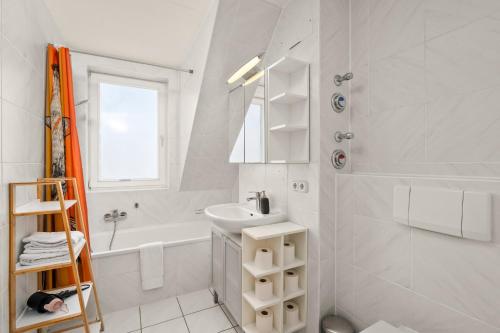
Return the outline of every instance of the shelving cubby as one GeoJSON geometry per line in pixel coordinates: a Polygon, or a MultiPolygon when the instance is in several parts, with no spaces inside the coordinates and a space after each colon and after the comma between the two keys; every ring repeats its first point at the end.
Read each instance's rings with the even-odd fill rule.
{"type": "MultiPolygon", "coordinates": [[[[295,325],[287,325],[285,321],[283,324],[283,332],[286,333],[290,333],[295,332],[305,327],[306,326],[307,310],[306,301],[306,297],[307,296],[303,295],[286,301],[285,303],[289,301],[291,301],[297,304],[299,308],[299,321],[300,322],[295,325]]],[[[282,315],[284,319],[285,317],[285,309],[283,306],[283,311],[282,315]]]]}
{"type": "Polygon", "coordinates": [[[242,234],[242,314],[242,328],[247,333],[259,333],[256,326],[256,312],[265,309],[271,309],[273,313],[273,332],[279,333],[288,332],[294,332],[304,327],[307,315],[307,228],[290,222],[285,222],[243,229],[242,234]],[[268,300],[262,301],[255,296],[255,280],[263,277],[269,277],[273,282],[273,297],[268,300]],[[295,300],[299,307],[300,324],[290,327],[285,327],[284,303],[291,300],[295,300]],[[258,248],[270,248],[273,252],[273,265],[271,269],[265,270],[258,268],[254,262],[255,254],[258,248]],[[292,268],[297,271],[299,278],[299,290],[286,295],[285,288],[285,272],[292,268]],[[295,246],[295,260],[285,266],[284,257],[284,242],[293,242],[295,246]]]}
{"type": "Polygon", "coordinates": [[[300,60],[288,57],[283,57],[268,68],[267,82],[268,98],[267,104],[268,136],[268,161],[271,163],[309,163],[309,64],[300,60]]]}

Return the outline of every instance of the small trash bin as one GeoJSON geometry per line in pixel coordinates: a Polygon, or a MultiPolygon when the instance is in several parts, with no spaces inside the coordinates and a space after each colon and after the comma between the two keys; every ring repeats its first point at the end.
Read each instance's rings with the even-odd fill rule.
{"type": "Polygon", "coordinates": [[[354,329],[350,323],[345,319],[341,317],[333,315],[329,315],[325,317],[324,317],[322,321],[322,325],[323,333],[354,333],[354,329]]]}

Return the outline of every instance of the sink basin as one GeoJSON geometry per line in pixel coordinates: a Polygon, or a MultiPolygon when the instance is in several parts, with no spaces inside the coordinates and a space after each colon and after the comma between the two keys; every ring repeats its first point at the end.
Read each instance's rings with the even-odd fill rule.
{"type": "Polygon", "coordinates": [[[285,221],[286,215],[279,211],[271,211],[270,214],[262,214],[251,208],[246,204],[234,203],[227,204],[223,204],[210,206],[205,209],[205,214],[212,220],[214,224],[230,233],[240,233],[243,228],[269,224],[285,221]]]}

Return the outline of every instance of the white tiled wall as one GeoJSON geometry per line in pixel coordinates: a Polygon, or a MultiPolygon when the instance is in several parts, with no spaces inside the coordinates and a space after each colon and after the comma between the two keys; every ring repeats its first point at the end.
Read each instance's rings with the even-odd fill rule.
{"type": "MultiPolygon", "coordinates": [[[[57,30],[42,0],[2,0],[0,9],[1,13],[1,115],[0,119],[1,129],[1,156],[0,163],[1,175],[0,226],[0,332],[8,332],[8,182],[33,180],[43,175],[44,119],[45,91],[45,64],[47,43],[61,41],[57,30]]],[[[18,308],[25,302],[27,294],[36,289],[36,280],[34,274],[28,278],[24,276],[17,279],[18,287],[18,308]]],[[[17,225],[18,239],[36,228],[36,223],[23,221],[17,225]]],[[[24,191],[17,196],[23,201],[34,195],[34,191],[24,191]]]]}
{"type": "Polygon", "coordinates": [[[499,150],[500,134],[498,104],[496,100],[500,83],[500,13],[499,1],[408,0],[351,0],[351,45],[353,80],[351,84],[352,112],[352,127],[357,137],[352,143],[352,171],[445,175],[486,176],[498,177],[500,173],[500,157],[499,150]]]}
{"type": "Polygon", "coordinates": [[[229,114],[227,110],[228,100],[228,87],[226,83],[227,78],[244,63],[265,50],[273,33],[273,29],[279,16],[280,11],[278,7],[263,0],[220,0],[217,16],[215,23],[202,84],[195,115],[181,181],[181,189],[187,190],[232,188],[237,176],[237,166],[229,163],[228,126],[229,114]]]}
{"type": "Polygon", "coordinates": [[[354,79],[351,83],[351,126],[357,137],[351,143],[352,167],[354,174],[337,176],[336,217],[336,311],[354,321],[361,329],[381,319],[408,326],[420,332],[500,332],[498,309],[499,272],[494,263],[498,261],[500,215],[494,206],[494,241],[490,243],[477,242],[405,227],[392,222],[392,189],[395,184],[415,184],[485,191],[492,193],[496,203],[500,191],[498,147],[500,132],[496,124],[500,118],[495,99],[500,71],[500,23],[498,19],[500,5],[497,1],[361,0],[351,2],[351,63],[354,79]]]}
{"type": "Polygon", "coordinates": [[[113,228],[113,223],[104,223],[103,215],[113,209],[117,209],[128,212],[127,219],[119,222],[119,230],[144,227],[172,223],[190,222],[198,220],[204,220],[205,216],[197,211],[211,205],[232,202],[232,190],[185,191],[165,190],[147,190],[143,191],[107,192],[90,193],[87,195],[91,233],[111,231],[113,228]],[[139,208],[135,208],[135,203],[139,204],[139,208]]]}
{"type": "Polygon", "coordinates": [[[410,327],[420,332],[458,333],[463,332],[500,332],[500,322],[498,314],[500,294],[500,269],[496,264],[500,259],[500,181],[495,180],[455,178],[451,179],[365,175],[337,175],[337,216],[336,231],[337,241],[336,264],[336,301],[337,311],[351,319],[358,328],[363,328],[379,320],[384,320],[410,327]],[[403,184],[431,186],[490,192],[493,196],[494,236],[491,243],[468,240],[403,226],[392,221],[392,192],[394,184],[403,184]]]}

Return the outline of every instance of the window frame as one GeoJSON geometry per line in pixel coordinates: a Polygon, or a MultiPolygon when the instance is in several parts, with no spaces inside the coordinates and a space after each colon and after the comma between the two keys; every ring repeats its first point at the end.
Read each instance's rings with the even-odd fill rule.
{"type": "Polygon", "coordinates": [[[118,75],[95,72],[89,72],[89,119],[88,123],[89,129],[89,148],[88,152],[89,162],[89,178],[88,187],[90,191],[106,190],[129,189],[168,188],[167,147],[167,82],[155,81],[118,75]],[[112,181],[99,179],[100,133],[100,83],[112,84],[138,88],[157,90],[158,94],[158,160],[159,179],[127,179],[112,181]]]}

